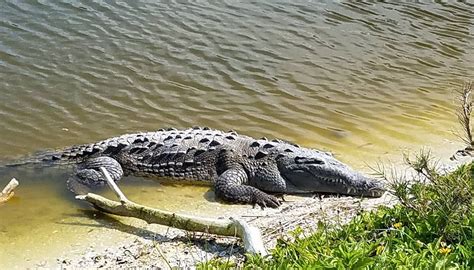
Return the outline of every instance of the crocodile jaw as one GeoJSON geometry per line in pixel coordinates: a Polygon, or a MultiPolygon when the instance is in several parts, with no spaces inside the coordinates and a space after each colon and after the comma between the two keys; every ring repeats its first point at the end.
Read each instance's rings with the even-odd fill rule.
{"type": "Polygon", "coordinates": [[[346,167],[340,168],[332,168],[329,170],[319,170],[313,169],[306,173],[291,171],[282,174],[282,177],[286,180],[287,193],[331,193],[345,195],[367,197],[381,197],[386,191],[381,183],[374,179],[365,176],[346,167]]]}

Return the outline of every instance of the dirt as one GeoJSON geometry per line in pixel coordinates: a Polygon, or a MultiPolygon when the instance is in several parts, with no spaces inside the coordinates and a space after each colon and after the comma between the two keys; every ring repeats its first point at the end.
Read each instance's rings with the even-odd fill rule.
{"type": "MultiPolygon", "coordinates": [[[[239,240],[235,238],[223,237],[200,233],[191,233],[158,225],[141,223],[135,225],[141,228],[136,234],[131,234],[120,242],[110,246],[104,246],[92,243],[86,250],[72,251],[53,262],[35,265],[39,268],[49,268],[54,267],[66,269],[89,268],[146,268],[167,269],[173,267],[188,269],[192,269],[197,263],[215,258],[242,263],[244,258],[244,251],[239,240]]],[[[381,204],[387,205],[396,202],[388,193],[382,197],[375,199],[361,199],[349,197],[304,197],[288,196],[285,204],[278,209],[261,209],[250,206],[240,206],[238,211],[234,210],[220,217],[238,216],[261,229],[266,248],[269,250],[275,246],[277,237],[288,237],[288,232],[298,227],[302,228],[305,234],[309,234],[317,225],[321,221],[342,224],[348,221],[361,210],[367,211],[381,204]]]]}

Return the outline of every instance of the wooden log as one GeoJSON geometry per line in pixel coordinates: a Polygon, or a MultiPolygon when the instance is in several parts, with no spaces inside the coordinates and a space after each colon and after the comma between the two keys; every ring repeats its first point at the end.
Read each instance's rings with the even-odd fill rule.
{"type": "Polygon", "coordinates": [[[76,196],[76,199],[86,201],[92,204],[98,210],[115,215],[138,218],[150,223],[159,224],[189,231],[209,233],[224,236],[229,236],[240,237],[243,241],[246,252],[256,254],[266,255],[267,252],[264,246],[260,230],[250,225],[246,222],[238,218],[222,219],[206,218],[174,213],[149,207],[135,203],[126,198],[122,191],[118,187],[112,179],[105,168],[100,167],[109,185],[121,202],[119,202],[107,199],[99,195],[91,193],[76,196]]]}
{"type": "Polygon", "coordinates": [[[14,190],[19,184],[19,182],[14,178],[10,180],[10,181],[5,187],[0,194],[0,203],[3,203],[7,201],[12,198],[14,194],[14,190]]]}

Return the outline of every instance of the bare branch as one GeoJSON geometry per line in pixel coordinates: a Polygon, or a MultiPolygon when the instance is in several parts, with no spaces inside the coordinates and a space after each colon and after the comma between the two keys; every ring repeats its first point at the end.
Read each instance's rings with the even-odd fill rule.
{"type": "Polygon", "coordinates": [[[198,217],[170,212],[149,207],[135,203],[127,199],[115,183],[113,182],[105,168],[100,167],[109,184],[121,202],[113,201],[96,194],[90,193],[83,195],[76,196],[76,199],[86,201],[92,204],[98,210],[115,215],[138,218],[150,223],[159,224],[189,231],[207,233],[226,236],[240,237],[243,241],[245,250],[250,253],[257,253],[265,256],[267,252],[264,247],[262,237],[259,229],[250,225],[246,222],[242,220],[234,218],[230,219],[218,219],[198,217]]]}
{"type": "Polygon", "coordinates": [[[472,94],[473,82],[467,82],[459,92],[461,105],[456,114],[459,122],[462,128],[462,133],[457,136],[466,144],[466,148],[462,150],[457,151],[451,158],[452,160],[456,159],[456,156],[474,156],[474,144],[472,126],[470,119],[471,119],[472,110],[473,104],[472,94]]]}
{"type": "Polygon", "coordinates": [[[108,185],[119,199],[122,203],[129,202],[129,201],[123,193],[118,187],[111,177],[109,173],[104,167],[100,167],[100,169],[106,180],[108,185]]]}
{"type": "Polygon", "coordinates": [[[473,103],[472,98],[472,86],[473,86],[472,82],[467,82],[469,83],[465,83],[461,91],[459,92],[460,96],[461,106],[457,112],[457,116],[458,120],[462,126],[464,135],[463,140],[467,145],[468,147],[472,147],[474,144],[472,132],[470,119],[472,111],[472,107],[473,103]]]}
{"type": "Polygon", "coordinates": [[[19,184],[19,182],[14,178],[12,179],[11,179],[9,183],[8,183],[0,194],[0,203],[6,202],[7,201],[12,198],[14,194],[14,190],[19,184]]]}

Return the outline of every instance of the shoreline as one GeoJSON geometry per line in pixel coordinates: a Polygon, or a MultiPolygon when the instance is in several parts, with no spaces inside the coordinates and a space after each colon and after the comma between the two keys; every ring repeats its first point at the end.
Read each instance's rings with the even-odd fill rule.
{"type": "MultiPolygon", "coordinates": [[[[25,261],[21,264],[3,265],[8,268],[66,269],[87,268],[100,268],[104,267],[115,268],[146,267],[157,266],[165,268],[172,266],[183,268],[193,268],[197,263],[215,258],[240,262],[244,259],[243,252],[238,239],[205,234],[188,232],[155,224],[149,225],[143,221],[131,218],[117,217],[81,207],[81,221],[84,222],[84,216],[89,216],[88,226],[95,226],[87,234],[78,238],[77,243],[70,246],[62,246],[62,251],[25,261]]],[[[330,196],[324,196],[320,198],[313,198],[309,196],[286,196],[287,202],[277,209],[267,209],[253,208],[249,205],[222,205],[218,203],[213,203],[217,208],[216,212],[219,217],[239,216],[251,224],[261,228],[265,246],[269,251],[275,245],[278,238],[291,238],[290,232],[299,226],[303,231],[303,236],[308,235],[316,228],[319,221],[327,222],[335,224],[343,224],[347,222],[361,211],[369,211],[380,205],[389,205],[395,203],[395,199],[387,192],[383,197],[374,199],[330,196]]],[[[450,154],[456,151],[450,150],[455,143],[447,141],[449,144],[434,151],[437,156],[444,155],[440,162],[445,165],[444,169],[454,168],[463,162],[462,160],[454,161],[449,161],[450,154]]],[[[401,171],[406,169],[402,164],[393,163],[394,167],[401,171]]],[[[72,221],[66,221],[73,225],[77,222],[72,221]]]]}
{"type": "MultiPolygon", "coordinates": [[[[93,268],[108,267],[119,268],[159,266],[164,267],[171,266],[191,268],[197,263],[214,258],[229,259],[238,263],[244,261],[243,250],[237,238],[223,237],[201,233],[193,233],[158,225],[144,225],[141,230],[146,231],[146,236],[130,236],[119,245],[112,247],[90,247],[84,252],[72,255],[67,255],[56,260],[57,264],[51,266],[66,269],[74,269],[80,267],[93,268]]],[[[317,227],[319,221],[341,224],[346,223],[360,211],[369,211],[378,205],[394,203],[394,198],[387,193],[379,199],[362,199],[350,197],[343,197],[329,196],[321,198],[288,196],[288,202],[278,209],[268,209],[262,210],[258,208],[242,207],[238,213],[233,212],[231,216],[239,216],[251,224],[261,229],[265,247],[269,250],[274,247],[279,237],[289,237],[288,233],[298,227],[302,228],[305,234],[308,234],[317,227]]]]}

